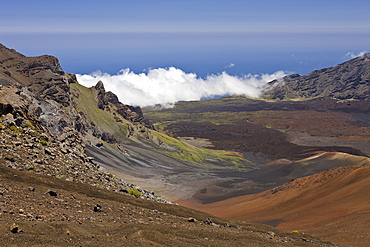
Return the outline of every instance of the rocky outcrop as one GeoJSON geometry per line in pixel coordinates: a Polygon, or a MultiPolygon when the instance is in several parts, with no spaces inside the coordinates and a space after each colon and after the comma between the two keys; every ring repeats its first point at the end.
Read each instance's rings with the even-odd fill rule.
{"type": "Polygon", "coordinates": [[[35,57],[27,57],[19,53],[0,44],[0,79],[1,77],[0,83],[12,81],[18,83],[23,86],[27,86],[32,91],[33,91],[38,99],[50,99],[55,101],[64,107],[68,107],[70,104],[70,96],[69,83],[76,83],[77,81],[76,76],[64,72],[57,58],[47,55],[35,57]]]}
{"type": "Polygon", "coordinates": [[[110,92],[106,92],[102,81],[100,81],[93,87],[97,92],[97,99],[98,103],[97,108],[108,111],[112,108],[117,113],[125,119],[129,121],[134,123],[138,123],[150,129],[154,129],[153,125],[146,119],[145,119],[142,111],[140,107],[136,107],[124,104],[120,102],[118,98],[114,93],[110,92]]]}
{"type": "Polygon", "coordinates": [[[370,99],[370,54],[366,54],[362,56],[332,67],[314,71],[304,77],[297,74],[287,76],[282,79],[275,80],[269,83],[262,97],[270,99],[304,98],[324,97],[328,97],[340,99],[370,99]]]}
{"type": "Polygon", "coordinates": [[[97,99],[98,103],[97,107],[100,109],[104,110],[108,110],[109,111],[108,101],[106,97],[106,92],[103,84],[102,81],[99,81],[94,87],[94,88],[97,92],[97,99]]]}

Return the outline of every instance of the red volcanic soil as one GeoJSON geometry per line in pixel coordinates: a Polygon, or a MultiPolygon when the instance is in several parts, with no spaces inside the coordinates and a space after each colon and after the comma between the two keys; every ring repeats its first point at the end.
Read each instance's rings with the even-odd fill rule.
{"type": "Polygon", "coordinates": [[[269,167],[274,166],[287,164],[291,164],[292,162],[292,161],[285,159],[279,159],[274,161],[261,165],[261,167],[269,167]]]}
{"type": "Polygon", "coordinates": [[[277,226],[278,229],[289,231],[297,230],[323,239],[354,246],[370,246],[370,166],[347,166],[327,170],[314,175],[293,180],[283,185],[261,193],[233,198],[210,204],[201,204],[195,200],[179,201],[181,205],[193,208],[226,218],[254,222],[265,223],[277,226]]]}
{"type": "Polygon", "coordinates": [[[230,152],[223,155],[230,156],[234,156],[242,158],[244,158],[244,155],[242,153],[238,152],[237,152],[231,151],[233,152],[230,152]]]}

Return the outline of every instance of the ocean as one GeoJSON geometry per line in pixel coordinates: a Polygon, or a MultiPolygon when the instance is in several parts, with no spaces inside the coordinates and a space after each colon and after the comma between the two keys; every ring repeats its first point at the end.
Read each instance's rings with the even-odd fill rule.
{"type": "Polygon", "coordinates": [[[314,70],[332,66],[345,61],[363,51],[370,51],[370,34],[356,33],[350,34],[330,33],[237,33],[228,33],[17,33],[0,33],[0,42],[28,56],[34,56],[48,54],[58,57],[65,71],[72,73],[87,74],[99,70],[111,74],[115,74],[121,70],[127,68],[137,73],[144,72],[151,68],[159,68],[176,67],[188,73],[195,73],[200,77],[220,73],[224,71],[231,75],[237,75],[271,73],[281,70],[304,75],[314,70]]]}

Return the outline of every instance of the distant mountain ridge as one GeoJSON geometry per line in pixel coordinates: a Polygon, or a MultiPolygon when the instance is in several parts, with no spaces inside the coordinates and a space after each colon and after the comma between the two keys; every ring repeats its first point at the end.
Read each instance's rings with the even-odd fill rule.
{"type": "Polygon", "coordinates": [[[329,97],[339,99],[354,99],[361,100],[370,98],[370,55],[369,53],[332,67],[314,71],[305,76],[297,74],[290,75],[283,78],[272,81],[268,83],[268,86],[262,96],[262,98],[273,99],[284,99],[326,97],[329,97]]]}

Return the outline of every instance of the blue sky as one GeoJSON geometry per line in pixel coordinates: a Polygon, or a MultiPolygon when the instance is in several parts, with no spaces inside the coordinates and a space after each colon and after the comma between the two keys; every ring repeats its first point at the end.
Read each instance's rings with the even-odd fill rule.
{"type": "Polygon", "coordinates": [[[25,1],[2,0],[0,12],[0,42],[28,55],[38,55],[46,53],[57,56],[68,70],[75,73],[87,73],[99,69],[112,73],[119,68],[132,67],[136,70],[165,66],[184,66],[186,70],[197,72],[190,64],[195,63],[201,74],[214,73],[221,70],[229,64],[235,64],[232,73],[256,73],[273,72],[276,68],[302,73],[325,66],[333,65],[346,59],[345,55],[349,52],[357,53],[369,50],[370,20],[370,1],[366,0],[329,1],[317,0],[305,1],[283,0],[261,0],[257,1],[235,0],[196,0],[178,1],[174,0],[66,1],[41,0],[25,1]],[[98,68],[99,59],[103,64],[98,68]],[[107,62],[112,69],[108,69],[107,62]]]}
{"type": "Polygon", "coordinates": [[[20,32],[228,32],[232,31],[249,32],[358,32],[369,31],[369,17],[368,13],[370,6],[369,1],[363,0],[332,1],[314,0],[309,1],[267,0],[252,1],[240,0],[188,0],[184,1],[166,0],[111,1],[43,1],[39,0],[27,1],[21,1],[2,0],[1,17],[1,31],[20,32]]]}
{"type": "Polygon", "coordinates": [[[98,70],[114,75],[122,69],[129,69],[136,73],[147,72],[153,69],[175,67],[187,73],[194,73],[199,77],[205,78],[211,75],[218,75],[224,71],[229,74],[235,76],[271,74],[281,70],[295,73],[306,74],[313,70],[324,68],[343,62],[365,51],[370,51],[370,0],[327,0],[300,1],[292,0],[260,0],[256,1],[238,0],[192,0],[180,1],[158,0],[82,1],[2,0],[0,11],[0,42],[28,56],[50,54],[59,58],[63,67],[67,72],[79,74],[89,74],[98,70]]]}

